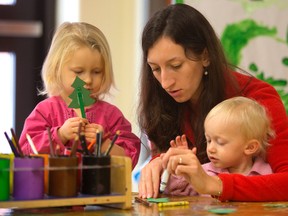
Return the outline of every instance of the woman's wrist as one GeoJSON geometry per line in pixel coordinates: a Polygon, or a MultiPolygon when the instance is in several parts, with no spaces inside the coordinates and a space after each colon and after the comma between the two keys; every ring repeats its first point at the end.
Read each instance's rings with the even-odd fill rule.
{"type": "Polygon", "coordinates": [[[211,185],[209,194],[211,194],[212,197],[217,198],[221,196],[222,194],[223,188],[223,184],[221,179],[217,176],[212,176],[213,180],[213,184],[211,181],[211,184],[209,185],[211,185]]]}

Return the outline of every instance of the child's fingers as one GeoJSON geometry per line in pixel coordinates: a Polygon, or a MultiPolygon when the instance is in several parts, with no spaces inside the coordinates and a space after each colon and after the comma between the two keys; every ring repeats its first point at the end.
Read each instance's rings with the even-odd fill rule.
{"type": "Polygon", "coordinates": [[[184,133],[181,137],[181,143],[182,147],[187,148],[188,148],[188,143],[186,137],[186,136],[184,133]]]}
{"type": "Polygon", "coordinates": [[[170,146],[173,147],[177,147],[177,145],[175,141],[173,140],[170,141],[170,146]]]}

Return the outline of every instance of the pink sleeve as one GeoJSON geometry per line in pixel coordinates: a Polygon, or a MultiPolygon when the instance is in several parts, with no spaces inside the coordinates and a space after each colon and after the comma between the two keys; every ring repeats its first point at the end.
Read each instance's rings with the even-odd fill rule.
{"type": "Polygon", "coordinates": [[[136,166],[140,153],[140,148],[141,142],[139,138],[133,133],[132,132],[132,128],[130,123],[124,116],[118,108],[113,108],[108,121],[110,128],[111,132],[110,130],[111,135],[110,139],[112,139],[117,130],[120,130],[120,134],[116,142],[114,143],[124,148],[126,155],[130,157],[132,160],[132,169],[136,166]]]}
{"type": "Polygon", "coordinates": [[[166,194],[178,196],[192,196],[199,195],[185,179],[184,177],[180,176],[170,175],[169,180],[167,183],[167,187],[165,189],[164,194],[166,194]]]}
{"type": "MultiPolygon", "coordinates": [[[[49,139],[46,127],[50,125],[51,120],[49,118],[50,115],[46,113],[49,112],[49,107],[48,105],[43,103],[44,104],[38,104],[35,108],[26,119],[25,122],[19,141],[19,143],[24,154],[27,155],[33,153],[33,152],[26,138],[26,134],[27,132],[30,136],[39,154],[40,153],[45,153],[49,154],[50,150],[49,139]]],[[[57,133],[58,127],[52,127],[50,131],[51,131],[52,139],[54,145],[54,149],[56,148],[56,144],[60,146],[60,152],[63,152],[65,147],[64,146],[61,142],[59,138],[57,133]]]]}

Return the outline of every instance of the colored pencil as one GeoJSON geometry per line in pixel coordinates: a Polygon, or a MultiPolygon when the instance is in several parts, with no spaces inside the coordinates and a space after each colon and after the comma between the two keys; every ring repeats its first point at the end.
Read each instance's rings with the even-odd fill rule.
{"type": "Polygon", "coordinates": [[[46,128],[48,135],[49,140],[50,152],[50,156],[52,157],[56,156],[54,155],[54,151],[53,144],[51,134],[50,127],[46,127],[46,128]]]}
{"type": "Polygon", "coordinates": [[[76,154],[77,148],[78,146],[79,136],[76,136],[73,142],[70,154],[70,157],[74,157],[76,154]]]}
{"type": "Polygon", "coordinates": [[[91,150],[93,146],[96,142],[96,139],[93,139],[89,144],[87,148],[88,148],[89,152],[91,150]]]}
{"type": "Polygon", "coordinates": [[[115,142],[117,139],[120,133],[120,130],[117,130],[116,133],[113,138],[112,141],[106,151],[104,155],[105,156],[109,155],[110,152],[112,148],[115,143],[115,142]]]}
{"type": "Polygon", "coordinates": [[[31,148],[34,154],[38,154],[38,151],[37,151],[35,146],[29,134],[27,133],[26,132],[26,137],[31,148]]]}
{"type": "Polygon", "coordinates": [[[16,147],[21,158],[22,157],[24,156],[24,155],[19,144],[19,142],[18,137],[17,137],[15,132],[13,128],[10,129],[10,130],[13,138],[15,142],[16,147]]]}
{"type": "Polygon", "coordinates": [[[15,157],[20,157],[20,155],[13,143],[12,140],[11,140],[6,132],[4,132],[4,134],[8,142],[13,153],[15,157]]]}

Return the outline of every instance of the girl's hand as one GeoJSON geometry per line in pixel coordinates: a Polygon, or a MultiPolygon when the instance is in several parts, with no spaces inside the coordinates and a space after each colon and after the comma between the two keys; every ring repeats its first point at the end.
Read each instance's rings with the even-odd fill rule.
{"type": "Polygon", "coordinates": [[[163,169],[162,166],[162,161],[160,157],[158,157],[149,162],[141,171],[140,179],[138,187],[139,193],[139,197],[142,198],[149,198],[154,197],[152,198],[157,198],[159,189],[160,179],[160,172],[161,174],[163,169]]]}
{"type": "Polygon", "coordinates": [[[91,124],[90,125],[89,123],[85,125],[85,136],[88,143],[89,143],[96,139],[96,134],[97,130],[100,132],[102,132],[102,139],[104,135],[103,127],[102,125],[93,123],[91,124]]]}
{"type": "Polygon", "coordinates": [[[85,125],[86,124],[88,123],[87,119],[85,119],[78,117],[74,117],[66,120],[62,126],[58,129],[58,135],[61,140],[63,144],[65,144],[70,140],[74,139],[78,134],[79,128],[80,123],[82,123],[82,128],[81,126],[80,131],[84,131],[85,125]]]}

